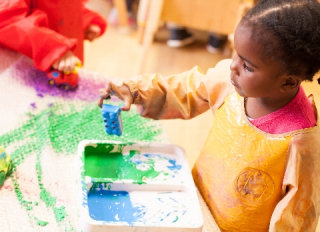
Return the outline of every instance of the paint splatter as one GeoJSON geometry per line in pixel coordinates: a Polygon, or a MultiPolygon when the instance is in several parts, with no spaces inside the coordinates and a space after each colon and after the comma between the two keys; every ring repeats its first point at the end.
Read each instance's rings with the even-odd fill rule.
{"type": "Polygon", "coordinates": [[[127,223],[131,225],[139,219],[139,215],[142,213],[142,209],[139,207],[134,207],[130,199],[129,193],[125,191],[112,191],[92,188],[88,193],[88,202],[89,214],[91,218],[98,221],[113,222],[122,222],[127,223]]]}
{"type": "Polygon", "coordinates": [[[105,188],[103,183],[94,183],[86,193],[87,205],[90,217],[94,220],[99,221],[105,225],[111,225],[120,223],[124,225],[137,226],[165,226],[163,227],[173,226],[192,227],[192,225],[198,223],[197,218],[194,214],[195,213],[192,209],[193,200],[189,195],[183,192],[172,192],[142,191],[108,190],[105,188]]]}
{"type": "MultiPolygon", "coordinates": [[[[56,221],[60,224],[63,223],[64,231],[74,231],[75,229],[68,220],[68,210],[67,206],[57,204],[56,198],[48,189],[44,188],[42,181],[42,168],[40,159],[43,154],[44,147],[49,146],[60,155],[70,155],[76,153],[78,144],[81,140],[88,139],[102,139],[127,141],[156,141],[162,132],[161,128],[157,122],[145,119],[138,115],[136,111],[127,112],[123,114],[124,128],[123,136],[119,137],[115,136],[109,136],[105,133],[100,111],[95,103],[74,103],[58,102],[50,104],[47,109],[34,113],[29,112],[27,120],[20,122],[20,126],[0,136],[0,143],[5,147],[11,147],[11,154],[14,172],[29,156],[37,156],[36,170],[38,181],[38,186],[40,194],[40,198],[53,213],[56,221]]],[[[25,198],[24,192],[19,185],[19,179],[10,176],[14,184],[14,190],[21,206],[27,210],[29,217],[35,224],[39,226],[38,219],[43,222],[38,215],[33,215],[34,206],[33,202],[25,198]]],[[[46,223],[40,223],[42,227],[46,223]]]]}
{"type": "Polygon", "coordinates": [[[35,109],[37,108],[36,104],[37,103],[33,102],[29,104],[31,105],[30,106],[35,109]]]}
{"type": "Polygon", "coordinates": [[[132,142],[137,141],[156,141],[162,133],[162,129],[157,122],[143,118],[133,111],[129,112],[124,112],[122,116],[124,126],[123,135],[119,137],[112,135],[105,134],[102,118],[100,114],[100,108],[93,104],[76,105],[72,104],[66,104],[56,103],[51,107],[42,111],[38,114],[29,114],[30,118],[18,128],[4,135],[0,136],[0,144],[7,146],[11,143],[17,141],[22,141],[28,138],[33,138],[19,148],[17,154],[23,161],[26,151],[39,151],[38,145],[39,139],[43,137],[47,138],[46,144],[51,145],[55,151],[59,153],[63,152],[67,154],[74,153],[77,149],[78,144],[81,140],[88,139],[103,139],[132,142]]]}
{"type": "MultiPolygon", "coordinates": [[[[104,131],[100,110],[96,105],[97,95],[99,89],[105,86],[105,81],[95,74],[80,71],[80,77],[79,88],[74,91],[63,91],[55,87],[52,87],[47,84],[47,78],[45,73],[37,70],[33,67],[30,60],[22,58],[11,67],[8,73],[17,84],[21,84],[35,90],[38,97],[35,102],[30,103],[30,111],[26,112],[21,121],[17,122],[17,126],[7,133],[0,135],[0,144],[5,147],[9,147],[13,165],[13,172],[10,177],[17,200],[28,216],[32,227],[52,225],[55,224],[59,226],[59,231],[75,231],[78,225],[72,225],[68,214],[69,210],[68,205],[64,205],[58,201],[50,186],[46,185],[43,175],[44,170],[41,161],[46,155],[44,149],[49,147],[59,155],[72,155],[76,154],[78,144],[81,140],[88,139],[101,139],[114,140],[126,142],[143,141],[158,141],[162,131],[159,123],[154,121],[145,119],[139,116],[135,110],[123,113],[124,132],[121,137],[112,136],[108,136],[104,131]],[[22,164],[29,158],[36,160],[35,166],[30,167],[30,171],[35,172],[38,182],[38,187],[39,199],[36,201],[29,199],[28,189],[23,188],[24,184],[15,171],[22,164]],[[47,207],[49,215],[54,214],[55,223],[48,222],[42,218],[45,215],[38,215],[37,207],[40,201],[47,207]],[[45,96],[52,96],[57,98],[47,105],[46,109],[41,108],[45,96]]],[[[107,186],[110,190],[111,185],[107,186]]],[[[39,229],[34,228],[35,232],[39,229]]]]}
{"type": "Polygon", "coordinates": [[[53,211],[57,222],[59,222],[63,220],[67,217],[67,214],[64,206],[57,207],[57,201],[56,197],[53,197],[50,193],[44,186],[42,179],[42,169],[40,159],[42,153],[38,154],[40,155],[37,155],[36,169],[38,178],[38,182],[40,189],[40,199],[45,203],[48,208],[52,208],[53,211]]]}
{"type": "Polygon", "coordinates": [[[38,222],[36,223],[40,226],[45,226],[49,223],[46,221],[41,220],[36,217],[33,218],[38,222]]]}
{"type": "Polygon", "coordinates": [[[109,225],[121,223],[120,225],[141,226],[161,226],[168,227],[172,224],[185,227],[193,223],[191,219],[193,216],[189,209],[194,202],[188,194],[181,189],[179,190],[175,188],[171,191],[164,191],[158,184],[163,185],[166,181],[160,178],[155,186],[154,179],[167,171],[171,172],[171,178],[182,169],[182,165],[180,164],[168,154],[144,153],[142,146],[141,149],[126,143],[115,144],[104,142],[99,143],[89,143],[84,146],[83,155],[84,169],[82,175],[83,180],[91,181],[89,185],[83,184],[83,210],[88,210],[90,217],[103,225],[109,225]],[[129,187],[122,184],[128,181],[134,184],[129,187]],[[148,186],[144,185],[137,188],[138,184],[149,184],[148,186]],[[93,179],[86,179],[86,175],[92,178],[93,179]]]}
{"type": "Polygon", "coordinates": [[[40,71],[34,68],[29,59],[20,59],[14,66],[12,69],[11,76],[20,82],[35,89],[36,93],[40,98],[46,95],[63,97],[67,99],[81,100],[86,101],[92,101],[97,100],[99,88],[104,88],[106,84],[105,81],[98,80],[93,73],[84,73],[84,75],[80,74],[79,82],[77,90],[72,91],[65,91],[54,86],[48,85],[48,79],[45,72],[40,71]]]}
{"type": "Polygon", "coordinates": [[[154,165],[149,166],[149,168],[145,170],[141,170],[137,169],[135,161],[134,163],[129,160],[138,152],[134,151],[130,151],[130,154],[125,156],[121,152],[121,150],[116,152],[112,151],[115,145],[111,144],[98,144],[95,146],[86,146],[84,153],[85,175],[96,178],[107,178],[113,180],[131,180],[135,183],[141,184],[145,183],[146,179],[151,179],[156,177],[161,173],[154,169],[154,165]]]}
{"type": "Polygon", "coordinates": [[[169,160],[170,166],[166,166],[171,170],[180,170],[182,167],[182,165],[178,165],[176,162],[176,160],[171,160],[173,159],[169,160]]]}

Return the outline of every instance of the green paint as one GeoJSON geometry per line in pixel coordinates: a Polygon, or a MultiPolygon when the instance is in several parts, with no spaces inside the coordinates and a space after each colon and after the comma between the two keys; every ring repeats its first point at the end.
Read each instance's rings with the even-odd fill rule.
{"type": "Polygon", "coordinates": [[[12,181],[14,185],[14,189],[18,200],[21,206],[27,210],[26,212],[28,216],[31,223],[34,223],[35,217],[36,216],[32,216],[31,210],[33,209],[31,201],[27,201],[25,200],[22,192],[20,188],[19,184],[15,175],[12,175],[12,181]]]}
{"type": "MultiPolygon", "coordinates": [[[[64,231],[75,231],[75,229],[66,218],[68,209],[64,206],[56,207],[56,198],[44,187],[42,179],[42,169],[40,159],[43,154],[43,150],[45,146],[50,146],[59,154],[63,155],[76,154],[78,144],[81,140],[90,139],[116,140],[124,142],[149,141],[159,141],[159,136],[163,133],[158,123],[159,122],[143,118],[134,110],[127,112],[122,112],[122,117],[124,130],[122,137],[112,136],[105,133],[102,119],[100,109],[95,103],[84,103],[78,102],[75,104],[59,101],[52,106],[43,110],[38,113],[30,112],[26,113],[24,120],[21,120],[20,126],[0,136],[0,144],[5,147],[10,147],[12,163],[12,173],[10,177],[13,181],[15,194],[22,208],[25,208],[31,221],[36,221],[36,225],[44,227],[46,223],[31,214],[38,202],[33,203],[25,199],[23,192],[19,185],[19,178],[14,176],[16,168],[20,165],[30,156],[36,156],[37,160],[36,167],[29,168],[35,168],[37,173],[40,198],[54,213],[56,221],[64,227],[64,231]]],[[[137,173],[136,179],[142,181],[142,176],[148,173],[137,173]]],[[[129,168],[128,160],[122,160],[128,166],[129,168]]],[[[130,166],[130,170],[134,170],[134,166],[130,166]]],[[[118,158],[120,162],[120,156],[118,158]]]]}
{"type": "Polygon", "coordinates": [[[109,135],[105,133],[100,108],[95,104],[84,105],[64,104],[60,103],[53,106],[42,111],[38,114],[32,116],[18,128],[4,135],[0,136],[0,144],[6,147],[11,144],[16,144],[17,142],[26,141],[27,138],[32,138],[25,144],[19,144],[19,150],[17,164],[18,165],[26,158],[25,155],[35,151],[38,152],[42,150],[42,146],[39,143],[40,140],[51,146],[57,153],[73,154],[77,149],[78,144],[81,140],[90,139],[105,139],[125,142],[146,141],[157,141],[162,132],[161,128],[157,121],[143,118],[134,110],[127,112],[122,112],[122,117],[124,130],[122,136],[109,135]]]}
{"type": "Polygon", "coordinates": [[[23,207],[27,210],[29,211],[29,210],[33,209],[32,204],[32,202],[30,201],[25,200],[25,199],[21,190],[18,182],[16,176],[13,176],[12,179],[13,180],[14,188],[17,198],[21,205],[23,207]]]}
{"type": "Polygon", "coordinates": [[[173,223],[177,222],[179,218],[177,215],[174,220],[171,222],[173,223]]]}
{"type": "Polygon", "coordinates": [[[101,109],[95,105],[90,105],[85,107],[80,111],[71,111],[63,114],[53,111],[52,115],[49,119],[50,124],[48,130],[52,147],[58,152],[62,152],[73,153],[77,148],[79,141],[87,139],[104,139],[128,142],[131,141],[156,141],[159,136],[162,132],[158,124],[154,121],[143,118],[135,112],[122,112],[123,128],[123,134],[121,137],[106,134],[104,130],[103,120],[101,116],[101,109]]]}
{"type": "Polygon", "coordinates": [[[58,207],[57,208],[56,203],[57,199],[50,194],[44,187],[43,183],[42,182],[42,171],[40,159],[41,156],[39,154],[37,157],[36,168],[40,190],[40,199],[45,203],[47,207],[51,207],[53,210],[55,217],[56,221],[59,222],[65,219],[67,215],[64,206],[58,207]]]}
{"type": "Polygon", "coordinates": [[[6,176],[6,173],[4,171],[0,171],[0,188],[3,184],[4,180],[6,176]]]}
{"type": "Polygon", "coordinates": [[[36,219],[37,225],[41,226],[45,226],[49,223],[47,221],[43,221],[39,219],[36,217],[34,217],[35,221],[36,219]]]}
{"type": "MultiPolygon", "coordinates": [[[[145,183],[145,179],[151,179],[156,177],[161,173],[154,169],[154,163],[152,163],[147,170],[141,170],[137,169],[136,165],[137,164],[129,160],[135,155],[140,153],[136,151],[130,151],[129,155],[123,155],[119,149],[115,151],[113,150],[117,145],[102,143],[95,146],[86,146],[84,152],[84,163],[85,175],[95,178],[105,178],[113,180],[133,180],[134,183],[140,184],[145,183]]],[[[150,162],[154,162],[151,159],[150,162]]],[[[123,145],[118,146],[122,147],[123,145]]]]}

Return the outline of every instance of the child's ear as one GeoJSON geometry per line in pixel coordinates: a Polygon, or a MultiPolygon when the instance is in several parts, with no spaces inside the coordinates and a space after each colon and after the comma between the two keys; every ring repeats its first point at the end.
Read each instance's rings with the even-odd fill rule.
{"type": "Polygon", "coordinates": [[[288,75],[289,76],[285,76],[283,79],[281,87],[281,90],[285,92],[286,91],[290,91],[294,89],[298,88],[301,83],[301,78],[300,78],[296,76],[288,75]]]}

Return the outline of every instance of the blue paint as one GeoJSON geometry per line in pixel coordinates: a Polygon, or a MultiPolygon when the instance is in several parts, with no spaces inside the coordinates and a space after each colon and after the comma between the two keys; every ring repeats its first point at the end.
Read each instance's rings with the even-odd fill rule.
{"type": "Polygon", "coordinates": [[[167,166],[170,170],[174,171],[175,170],[180,170],[182,167],[182,165],[178,165],[176,164],[176,160],[169,160],[169,162],[171,165],[172,166],[167,166]]]}
{"type": "Polygon", "coordinates": [[[98,221],[113,222],[123,222],[127,223],[131,225],[139,220],[144,214],[143,209],[137,207],[133,207],[132,203],[130,199],[129,193],[125,191],[115,191],[95,189],[91,189],[88,193],[88,204],[89,214],[91,218],[98,221]]]}
{"type": "Polygon", "coordinates": [[[175,199],[171,197],[168,199],[170,199],[175,202],[177,203],[179,202],[175,199]]]}

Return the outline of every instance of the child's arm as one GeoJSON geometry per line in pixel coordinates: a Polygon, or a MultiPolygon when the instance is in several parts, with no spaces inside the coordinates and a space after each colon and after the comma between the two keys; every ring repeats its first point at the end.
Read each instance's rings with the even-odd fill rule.
{"type": "Polygon", "coordinates": [[[74,49],[76,45],[76,39],[69,39],[48,28],[48,22],[47,15],[43,12],[39,10],[34,10],[30,15],[29,2],[31,1],[21,0],[2,0],[0,7],[0,44],[25,55],[33,59],[35,67],[43,71],[48,70],[56,59],[64,54],[68,51],[74,49]]]}
{"type": "Polygon", "coordinates": [[[91,41],[100,36],[105,32],[107,25],[106,21],[104,20],[102,16],[101,16],[97,13],[90,10],[86,8],[84,8],[83,17],[83,26],[85,39],[91,41]]]}
{"type": "Polygon", "coordinates": [[[112,92],[119,96],[125,103],[123,110],[128,110],[131,104],[136,104],[138,107],[142,116],[155,119],[169,119],[178,118],[187,119],[192,118],[204,112],[210,108],[216,108],[222,104],[225,97],[232,89],[229,83],[229,70],[230,60],[221,61],[215,68],[209,70],[207,74],[203,74],[198,67],[196,67],[186,72],[179,74],[165,77],[159,74],[145,75],[141,76],[138,81],[126,81],[121,85],[117,85],[110,83],[102,95],[102,100],[112,92]]]}
{"type": "Polygon", "coordinates": [[[320,150],[319,143],[320,133],[319,128],[313,128],[311,132],[300,134],[293,138],[289,153],[289,158],[286,172],[284,177],[283,186],[284,196],[275,209],[271,219],[269,231],[289,231],[293,232],[297,231],[310,232],[315,232],[318,220],[320,207],[320,175],[319,171],[320,163],[320,150]]]}

